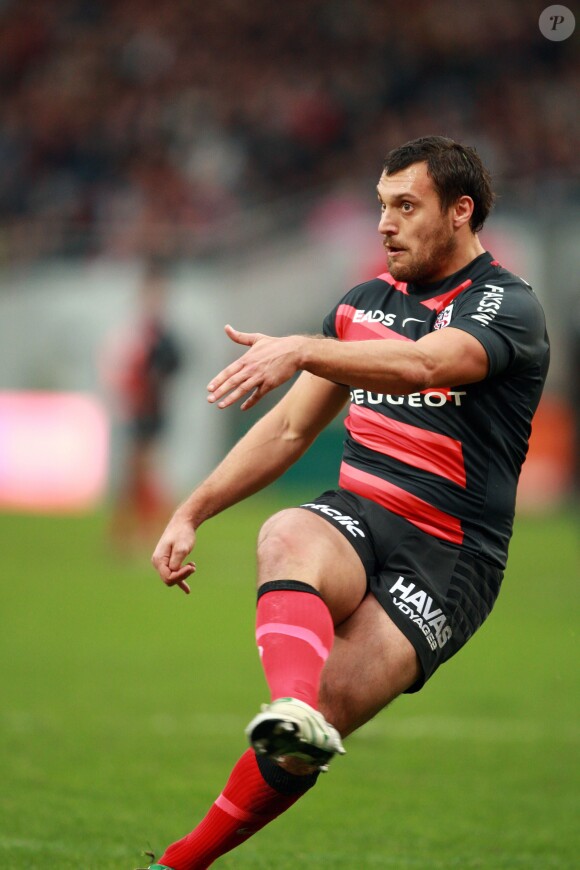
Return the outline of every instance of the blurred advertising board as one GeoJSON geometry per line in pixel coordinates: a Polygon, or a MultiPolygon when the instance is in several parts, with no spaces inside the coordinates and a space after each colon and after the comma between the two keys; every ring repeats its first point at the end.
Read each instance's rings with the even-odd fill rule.
{"type": "Polygon", "coordinates": [[[91,394],[68,392],[0,391],[0,509],[40,512],[76,512],[93,508],[103,499],[107,483],[109,448],[109,424],[107,414],[101,402],[91,394]]]}

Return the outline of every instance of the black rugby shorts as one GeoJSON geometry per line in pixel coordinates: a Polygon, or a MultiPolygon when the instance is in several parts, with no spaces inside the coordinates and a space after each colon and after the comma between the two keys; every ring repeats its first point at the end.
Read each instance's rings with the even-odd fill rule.
{"type": "Polygon", "coordinates": [[[410,694],[419,690],[439,666],[459,651],[489,615],[498,595],[504,573],[502,569],[454,545],[427,534],[403,518],[370,500],[341,489],[327,491],[313,501],[299,506],[324,518],[342,533],[354,548],[364,565],[369,589],[393,621],[414,646],[423,670],[423,676],[407,690],[410,694]]]}

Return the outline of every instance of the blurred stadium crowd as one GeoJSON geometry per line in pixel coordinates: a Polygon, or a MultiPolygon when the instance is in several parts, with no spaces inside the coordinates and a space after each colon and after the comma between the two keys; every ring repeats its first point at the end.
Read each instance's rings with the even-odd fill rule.
{"type": "Polygon", "coordinates": [[[336,184],[374,182],[387,148],[418,135],[442,132],[476,145],[490,166],[506,199],[524,208],[579,201],[578,181],[580,56],[575,38],[554,43],[540,35],[537,16],[548,3],[531,0],[489,0],[484,4],[449,0],[414,0],[410,4],[387,0],[298,0],[284,5],[267,0],[0,0],[0,261],[68,254],[138,255],[150,251],[176,256],[215,252],[258,227],[262,211],[275,223],[278,215],[287,215],[288,198],[296,202],[295,219],[313,192],[331,191],[336,184]]]}

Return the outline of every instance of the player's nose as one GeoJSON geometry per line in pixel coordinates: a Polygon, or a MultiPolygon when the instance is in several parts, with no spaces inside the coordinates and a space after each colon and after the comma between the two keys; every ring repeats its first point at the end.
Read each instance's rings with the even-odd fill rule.
{"type": "Polygon", "coordinates": [[[395,216],[393,211],[385,207],[381,212],[378,228],[379,233],[386,236],[395,235],[398,231],[398,227],[395,220],[395,216]]]}

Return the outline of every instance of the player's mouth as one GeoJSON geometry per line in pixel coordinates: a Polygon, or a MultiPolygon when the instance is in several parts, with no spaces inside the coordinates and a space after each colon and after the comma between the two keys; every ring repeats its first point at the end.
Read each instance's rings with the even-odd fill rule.
{"type": "Polygon", "coordinates": [[[388,256],[391,257],[395,257],[405,252],[406,249],[397,246],[384,244],[384,247],[388,256]]]}

